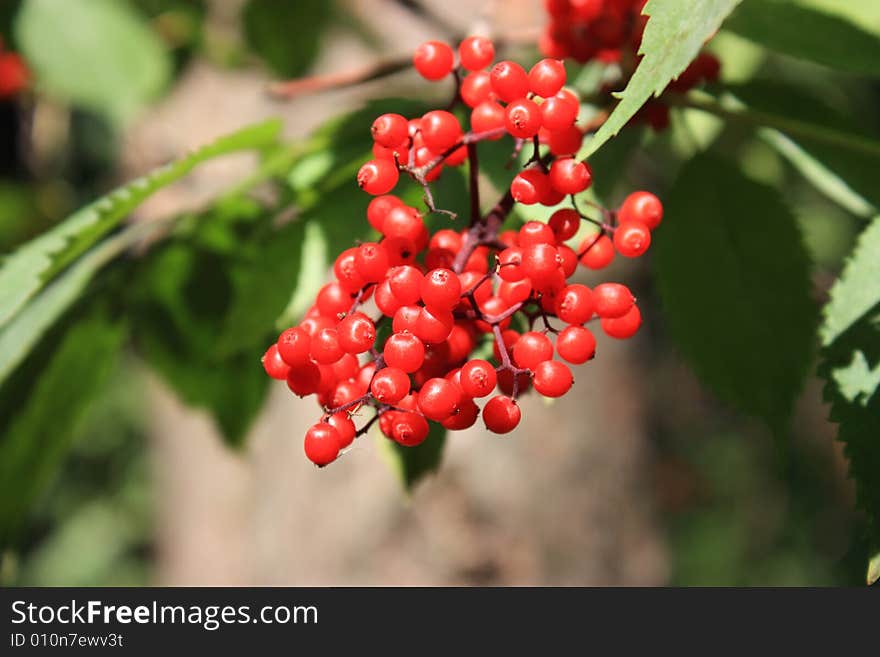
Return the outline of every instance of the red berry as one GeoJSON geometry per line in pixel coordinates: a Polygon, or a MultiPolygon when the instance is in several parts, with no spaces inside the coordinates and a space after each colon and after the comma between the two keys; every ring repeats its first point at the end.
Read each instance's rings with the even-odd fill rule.
{"type": "Polygon", "coordinates": [[[577,119],[579,108],[577,101],[564,93],[560,93],[545,100],[540,106],[542,117],[542,124],[547,130],[554,131],[560,131],[571,127],[577,119]]]}
{"type": "Polygon", "coordinates": [[[393,413],[390,425],[391,434],[391,438],[400,444],[404,446],[412,447],[421,444],[428,436],[430,428],[425,417],[418,413],[407,411],[390,411],[385,414],[393,413]]]}
{"type": "Polygon", "coordinates": [[[278,352],[283,361],[291,366],[296,366],[304,364],[308,361],[311,341],[310,335],[302,328],[298,327],[293,327],[283,331],[277,340],[278,352]]]}
{"type": "MultiPolygon", "coordinates": [[[[471,294],[479,305],[488,299],[492,295],[493,289],[491,281],[478,272],[469,270],[463,272],[459,277],[463,297],[467,293],[471,294]]],[[[461,301],[469,306],[471,301],[465,298],[461,301]]]]}
{"type": "Polygon", "coordinates": [[[337,361],[330,366],[336,379],[340,381],[356,378],[360,368],[357,357],[350,353],[346,353],[337,361]]]}
{"type": "Polygon", "coordinates": [[[364,164],[357,173],[357,182],[360,188],[372,195],[379,195],[386,194],[392,190],[398,182],[399,174],[396,164],[388,159],[374,159],[364,164]]]}
{"type": "Polygon", "coordinates": [[[603,318],[601,321],[601,326],[604,332],[610,337],[621,339],[626,339],[633,336],[638,330],[641,324],[641,314],[637,306],[633,305],[631,309],[624,315],[618,318],[603,318]]]}
{"type": "MultiPolygon", "coordinates": [[[[328,317],[318,314],[308,316],[300,323],[299,328],[301,328],[311,337],[318,331],[323,328],[333,327],[335,325],[335,321],[328,317]]],[[[311,310],[315,310],[314,306],[311,310]]]]}
{"type": "Polygon", "coordinates": [[[506,108],[505,121],[505,126],[507,130],[512,136],[523,139],[529,139],[536,135],[542,124],[542,116],[540,107],[531,100],[524,98],[520,98],[510,103],[506,108]]]}
{"type": "Polygon", "coordinates": [[[569,239],[575,235],[579,229],[581,220],[580,216],[575,210],[568,208],[564,208],[556,211],[552,214],[547,224],[553,232],[556,242],[563,242],[569,239]]]}
{"type": "Polygon", "coordinates": [[[482,102],[492,100],[494,93],[492,90],[490,74],[484,71],[475,71],[467,75],[462,81],[460,92],[462,99],[468,107],[475,108],[482,102]]]}
{"type": "Polygon", "coordinates": [[[596,314],[602,318],[614,318],[621,317],[629,312],[635,302],[635,299],[629,289],[624,285],[616,283],[602,283],[594,288],[593,292],[596,314]]]}
{"type": "Polygon", "coordinates": [[[314,361],[320,364],[330,364],[336,362],[343,356],[345,352],[340,344],[337,330],[334,328],[323,328],[311,339],[310,355],[314,361]]]}
{"type": "Polygon", "coordinates": [[[618,218],[621,223],[625,223],[634,221],[641,222],[651,230],[655,229],[661,223],[663,215],[662,203],[655,195],[645,191],[637,191],[626,197],[618,212],[618,218]]]}
{"type": "Polygon", "coordinates": [[[498,296],[490,296],[484,302],[478,303],[478,308],[488,321],[478,320],[474,323],[477,329],[483,332],[488,333],[492,332],[493,328],[488,322],[497,323],[502,330],[506,329],[511,323],[510,315],[499,322],[495,322],[494,318],[507,310],[509,306],[498,296]]]}
{"type": "Polygon", "coordinates": [[[393,208],[387,213],[383,222],[381,231],[385,237],[402,239],[412,243],[417,250],[421,250],[427,244],[429,237],[427,229],[418,211],[414,208],[405,205],[393,208]]]}
{"type": "Polygon", "coordinates": [[[379,282],[384,279],[389,267],[389,258],[385,247],[381,244],[371,242],[367,242],[358,247],[355,263],[358,271],[365,280],[369,282],[379,282]]]}
{"type": "Polygon", "coordinates": [[[407,373],[400,369],[395,367],[385,367],[377,372],[373,378],[370,387],[370,391],[374,398],[381,403],[394,405],[406,396],[410,390],[410,379],[407,373]]]}
{"type": "Polygon", "coordinates": [[[426,146],[422,146],[416,149],[414,159],[414,165],[417,167],[425,167],[430,164],[433,166],[425,176],[425,181],[431,182],[437,179],[442,172],[444,164],[432,164],[440,153],[436,153],[426,146]]]}
{"type": "Polygon", "coordinates": [[[413,64],[421,76],[432,81],[440,80],[452,71],[454,63],[454,56],[452,48],[447,44],[436,41],[429,41],[422,44],[416,49],[413,59],[413,64]]]}
{"type": "Polygon", "coordinates": [[[571,325],[562,330],[558,335],[556,341],[556,350],[560,357],[572,364],[581,364],[593,358],[595,354],[596,341],[591,331],[581,326],[571,325]]]}
{"type": "Polygon", "coordinates": [[[442,161],[449,166],[458,166],[464,163],[467,159],[467,146],[463,144],[454,150],[442,161]]]}
{"type": "Polygon", "coordinates": [[[320,289],[316,298],[316,307],[322,316],[335,320],[340,313],[347,312],[352,302],[351,294],[337,282],[326,284],[320,289]]]}
{"type": "Polygon", "coordinates": [[[504,281],[498,286],[498,295],[505,303],[509,307],[527,300],[531,295],[533,289],[529,278],[514,282],[504,281]]]}
{"type": "Polygon", "coordinates": [[[533,286],[540,289],[553,282],[559,269],[558,254],[556,248],[548,244],[533,244],[523,249],[522,260],[522,270],[532,281],[533,286]]]}
{"type": "Polygon", "coordinates": [[[429,307],[423,307],[420,311],[415,326],[415,335],[426,344],[438,344],[444,342],[449,336],[454,325],[454,318],[451,310],[436,309],[429,307]]]}
{"type": "Polygon", "coordinates": [[[482,414],[486,427],[489,431],[499,434],[506,434],[513,430],[519,423],[521,416],[521,412],[516,402],[512,398],[502,395],[498,395],[489,400],[484,407],[482,414]]]}
{"type": "Polygon", "coordinates": [[[529,72],[528,76],[530,88],[533,93],[543,98],[548,98],[553,96],[559,92],[565,84],[566,78],[566,73],[564,65],[562,61],[555,59],[543,59],[535,64],[529,72]]]}
{"type": "Polygon", "coordinates": [[[404,203],[398,197],[391,195],[383,195],[374,197],[370,202],[367,209],[367,217],[368,221],[373,228],[381,232],[383,222],[388,213],[392,208],[401,206],[404,203]]]}
{"type": "Polygon", "coordinates": [[[385,363],[391,367],[396,367],[408,373],[413,373],[422,366],[425,356],[425,346],[415,335],[405,332],[392,334],[385,343],[383,351],[385,363]]]}
{"type": "Polygon", "coordinates": [[[387,148],[392,148],[401,144],[409,138],[407,119],[399,114],[387,113],[376,118],[371,127],[371,133],[374,141],[387,148]]]}
{"type": "Polygon", "coordinates": [[[430,270],[422,279],[420,286],[421,298],[429,308],[440,310],[449,310],[459,303],[461,295],[461,286],[459,278],[453,271],[443,268],[430,270]]]}
{"type": "Polygon", "coordinates": [[[510,190],[512,196],[515,201],[526,205],[531,205],[540,202],[541,200],[551,188],[548,176],[538,168],[530,168],[519,172],[514,178],[511,183],[510,190]]]}
{"type": "Polygon", "coordinates": [[[460,374],[460,385],[463,392],[471,398],[483,397],[489,395],[495,388],[497,381],[497,376],[494,368],[488,361],[477,359],[469,361],[462,366],[460,374]]]}
{"type": "Polygon", "coordinates": [[[553,355],[553,347],[551,342],[547,336],[541,333],[530,331],[521,335],[513,347],[513,361],[519,367],[534,370],[536,366],[540,363],[551,359],[553,355]]]}
{"type": "Polygon", "coordinates": [[[432,235],[428,246],[433,249],[442,249],[447,250],[453,253],[457,253],[461,248],[463,239],[461,234],[451,229],[440,229],[432,235]]]}
{"type": "Polygon", "coordinates": [[[430,420],[441,421],[447,418],[455,411],[461,400],[462,392],[455,384],[443,378],[430,378],[421,388],[418,395],[418,408],[430,420]]]}
{"type": "Polygon", "coordinates": [[[351,419],[348,412],[340,412],[326,418],[325,422],[334,428],[339,433],[339,445],[340,449],[347,447],[352,443],[356,435],[356,428],[354,423],[351,419]]]}
{"type": "MultiPolygon", "coordinates": [[[[560,130],[547,131],[547,138],[546,142],[549,147],[551,153],[556,156],[573,155],[579,151],[583,141],[583,132],[577,127],[573,125],[569,126],[560,130]]],[[[543,121],[543,112],[542,114],[542,123],[543,121]]]]}
{"type": "Polygon", "coordinates": [[[416,305],[403,305],[393,314],[392,329],[395,333],[406,331],[411,333],[415,333],[416,324],[419,315],[421,311],[421,307],[416,305]]]}
{"type": "Polygon", "coordinates": [[[305,435],[304,448],[307,458],[320,467],[327,465],[337,458],[342,440],[337,429],[328,423],[318,423],[309,428],[305,435]]]}
{"type": "Polygon", "coordinates": [[[434,110],[423,115],[421,123],[421,134],[425,145],[433,152],[437,154],[442,153],[454,145],[461,138],[462,130],[457,118],[449,112],[442,110],[434,110]]]}
{"type": "Polygon", "coordinates": [[[271,378],[279,380],[285,380],[289,372],[290,366],[281,358],[277,344],[273,344],[267,350],[262,358],[262,363],[266,372],[271,378]]]}
{"type": "Polygon", "coordinates": [[[499,265],[498,272],[499,277],[505,281],[514,282],[522,280],[525,276],[522,267],[522,250],[518,247],[510,247],[502,251],[498,256],[499,265]]]}
{"type": "Polygon", "coordinates": [[[547,224],[536,221],[527,221],[520,229],[518,237],[518,243],[522,249],[535,244],[554,244],[556,240],[552,227],[547,224]]]}
{"type": "Polygon", "coordinates": [[[318,391],[319,386],[321,382],[321,372],[317,365],[310,361],[308,361],[303,364],[291,367],[287,379],[287,385],[292,392],[300,397],[312,394],[318,391]]]}
{"type": "Polygon", "coordinates": [[[647,225],[639,221],[630,221],[619,224],[614,234],[613,242],[616,249],[622,256],[633,258],[643,255],[649,247],[651,242],[651,237],[650,230],[647,225]]]}
{"type": "Polygon", "coordinates": [[[549,175],[551,184],[555,189],[564,194],[577,194],[587,189],[593,180],[589,167],[584,163],[571,158],[561,158],[554,161],[551,166],[549,175]]]}
{"type": "Polygon", "coordinates": [[[612,241],[605,235],[600,233],[594,236],[585,238],[581,243],[579,248],[581,264],[591,269],[596,270],[607,267],[613,260],[615,254],[615,250],[612,241]]]}
{"type": "Polygon", "coordinates": [[[441,421],[441,425],[446,429],[458,431],[466,429],[474,425],[479,414],[479,408],[472,399],[465,399],[453,413],[447,418],[441,421]]]}
{"type": "Polygon", "coordinates": [[[468,324],[456,323],[453,327],[447,340],[448,350],[447,358],[450,363],[458,363],[465,359],[473,350],[476,344],[475,331],[468,324]]]}
{"type": "Polygon", "coordinates": [[[389,281],[385,280],[377,286],[374,296],[374,300],[378,309],[386,316],[393,317],[403,304],[396,297],[391,290],[389,281]]]}
{"type": "Polygon", "coordinates": [[[460,62],[463,68],[470,71],[476,71],[488,67],[494,59],[495,51],[492,41],[487,38],[479,36],[471,36],[464,39],[460,44],[458,49],[460,62]]]}
{"type": "Polygon", "coordinates": [[[553,398],[560,397],[570,390],[573,383],[573,378],[570,369],[564,364],[558,361],[551,360],[547,360],[538,364],[534,373],[534,386],[537,391],[544,396],[553,398]]]}
{"type": "Polygon", "coordinates": [[[339,343],[343,350],[350,354],[358,354],[366,352],[373,347],[376,336],[376,329],[372,320],[363,313],[357,312],[349,315],[340,322],[336,328],[339,343]]]}
{"type": "Polygon", "coordinates": [[[557,316],[566,323],[573,324],[582,324],[592,317],[594,310],[593,294],[589,287],[579,284],[572,284],[565,287],[556,297],[555,307],[557,316]]]}
{"type": "Polygon", "coordinates": [[[566,279],[573,275],[577,269],[578,259],[577,254],[569,247],[565,244],[559,244],[557,247],[557,258],[560,264],[560,268],[564,277],[566,279]]]}
{"type": "Polygon", "coordinates": [[[509,103],[526,96],[529,91],[529,83],[528,76],[521,66],[511,61],[502,61],[494,65],[490,72],[490,76],[493,90],[502,101],[509,103]]]}
{"type": "Polygon", "coordinates": [[[391,268],[388,272],[388,280],[391,291],[398,300],[404,304],[414,304],[420,300],[420,287],[423,277],[422,273],[415,267],[408,265],[402,265],[391,268]]]}
{"type": "MultiPolygon", "coordinates": [[[[496,102],[490,100],[482,102],[472,110],[470,120],[471,128],[474,133],[483,133],[498,130],[505,127],[506,113],[504,108],[496,102]]],[[[499,134],[491,139],[494,140],[500,139],[503,135],[499,134]]]]}
{"type": "Polygon", "coordinates": [[[362,289],[366,283],[365,279],[361,276],[357,269],[356,262],[357,248],[349,248],[342,252],[337,258],[334,263],[334,272],[340,285],[349,293],[355,293],[362,289]]]}

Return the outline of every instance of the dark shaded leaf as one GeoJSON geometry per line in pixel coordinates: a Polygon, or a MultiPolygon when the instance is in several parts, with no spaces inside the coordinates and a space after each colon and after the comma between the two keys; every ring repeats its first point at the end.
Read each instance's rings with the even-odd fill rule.
{"type": "Polygon", "coordinates": [[[825,319],[821,332],[823,344],[822,361],[819,370],[825,381],[825,397],[831,404],[830,419],[839,424],[838,439],[844,443],[844,449],[850,463],[850,475],[855,481],[859,505],[867,512],[875,544],[880,538],[880,413],[880,284],[877,269],[880,262],[880,218],[876,218],[862,235],[840,278],[831,290],[831,298],[824,311],[825,319]]]}
{"type": "Polygon", "coordinates": [[[4,409],[0,442],[0,545],[7,545],[13,539],[25,513],[56,472],[90,403],[100,391],[113,367],[126,334],[125,325],[100,314],[94,314],[76,323],[58,339],[57,347],[39,367],[39,377],[33,377],[30,371],[8,381],[0,391],[2,398],[0,406],[4,409]]]}
{"type": "Polygon", "coordinates": [[[297,0],[293,2],[280,2],[276,0],[249,0],[243,11],[243,22],[246,39],[252,50],[260,56],[274,72],[287,77],[299,76],[308,69],[316,57],[323,33],[330,21],[333,3],[326,0],[297,0]]]}
{"type": "Polygon", "coordinates": [[[741,36],[775,51],[842,71],[872,75],[880,75],[880,39],[839,15],[829,13],[788,0],[745,0],[725,24],[725,28],[741,36]]]}
{"type": "Polygon", "coordinates": [[[670,333],[702,381],[724,400],[746,412],[763,417],[775,430],[784,427],[811,361],[816,309],[810,297],[809,262],[794,218],[775,189],[749,180],[735,167],[710,155],[697,156],[685,166],[667,198],[664,225],[656,232],[655,251],[657,280],[670,333]]]}
{"type": "Polygon", "coordinates": [[[393,441],[381,435],[377,438],[383,442],[383,446],[390,459],[393,468],[398,475],[405,490],[411,491],[422,478],[438,469],[441,462],[446,439],[447,430],[437,423],[431,422],[429,435],[425,441],[416,447],[404,447],[393,441]]]}

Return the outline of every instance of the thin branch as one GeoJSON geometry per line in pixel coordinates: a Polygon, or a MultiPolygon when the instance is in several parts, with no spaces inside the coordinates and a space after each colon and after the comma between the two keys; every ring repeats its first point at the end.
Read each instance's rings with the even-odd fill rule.
{"type": "MultiPolygon", "coordinates": [[[[304,94],[344,88],[384,78],[412,67],[412,53],[407,53],[387,58],[375,63],[345,71],[339,71],[271,83],[267,89],[270,95],[280,100],[288,100],[304,94]]],[[[540,27],[508,31],[495,38],[496,51],[500,51],[512,45],[525,44],[534,44],[540,36],[540,27]]],[[[456,44],[464,35],[455,35],[451,41],[456,44]]]]}
{"type": "Polygon", "coordinates": [[[481,211],[479,189],[479,168],[477,148],[477,143],[468,143],[467,146],[469,173],[470,209],[471,213],[470,220],[471,227],[480,221],[481,215],[481,211]]]}
{"type": "Polygon", "coordinates": [[[412,66],[412,56],[400,56],[353,69],[271,83],[268,87],[268,93],[277,99],[290,99],[304,94],[321,92],[331,89],[340,89],[357,85],[389,76],[405,70],[412,66]]]}

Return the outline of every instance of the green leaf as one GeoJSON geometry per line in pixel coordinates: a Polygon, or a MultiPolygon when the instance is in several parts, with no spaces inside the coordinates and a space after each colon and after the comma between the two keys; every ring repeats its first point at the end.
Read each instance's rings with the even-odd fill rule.
{"type": "Polygon", "coordinates": [[[606,121],[592,139],[588,140],[578,155],[581,160],[595,153],[607,140],[616,135],[651,97],[659,95],[673,79],[680,75],[697,55],[705,42],[714,34],[728,14],[736,7],[740,0],[692,0],[686,3],[679,0],[649,0],[642,12],[650,17],[647,23],[639,52],[644,55],[626,87],[618,96],[620,101],[606,121]]]}
{"type": "Polygon", "coordinates": [[[644,139],[644,130],[633,127],[608,144],[590,158],[590,165],[595,173],[595,177],[591,188],[600,200],[608,207],[613,206],[618,199],[617,191],[621,188],[621,183],[628,184],[627,173],[629,165],[644,139]]]}
{"type": "Polygon", "coordinates": [[[234,353],[216,337],[235,304],[235,286],[232,273],[235,266],[227,257],[186,242],[176,242],[156,250],[133,276],[138,286],[130,291],[134,298],[132,311],[135,343],[148,363],[158,371],[185,403],[208,410],[230,444],[240,445],[252,420],[261,407],[268,387],[268,380],[259,360],[266,348],[274,317],[269,319],[261,332],[249,341],[240,340],[234,353]]]}
{"type": "Polygon", "coordinates": [[[314,302],[317,293],[325,282],[329,264],[328,255],[329,247],[326,235],[321,225],[318,221],[303,222],[304,229],[300,270],[296,274],[296,282],[285,309],[276,319],[275,328],[279,332],[292,325],[299,320],[314,302]]]}
{"type": "Polygon", "coordinates": [[[811,182],[821,191],[837,202],[860,216],[873,215],[880,204],[880,190],[877,185],[875,172],[880,166],[880,139],[857,124],[852,117],[834,108],[823,98],[801,88],[771,80],[757,79],[744,84],[727,87],[727,93],[744,104],[756,123],[772,126],[775,130],[763,130],[760,135],[786,158],[811,182]]]}
{"type": "Polygon", "coordinates": [[[249,257],[239,259],[231,269],[233,296],[231,304],[218,339],[220,352],[228,354],[236,352],[250,345],[258,344],[273,332],[276,320],[283,312],[293,292],[298,286],[298,276],[303,266],[305,227],[303,222],[289,223],[278,230],[271,230],[250,251],[249,257]]]}
{"type": "Polygon", "coordinates": [[[725,28],[743,37],[777,52],[803,59],[841,71],[875,76],[880,74],[880,41],[876,33],[872,34],[849,20],[841,13],[834,14],[790,0],[745,0],[725,24],[725,28]]]}
{"type": "Polygon", "coordinates": [[[114,121],[124,121],[166,86],[171,72],[171,60],[161,41],[141,16],[123,0],[25,0],[15,24],[16,39],[26,59],[35,72],[38,85],[49,93],[72,103],[104,114],[114,121]]]}
{"type": "Polygon", "coordinates": [[[824,322],[820,331],[823,346],[828,346],[873,308],[880,303],[880,217],[877,217],[861,235],[857,245],[840,278],[833,287],[830,293],[830,299],[823,312],[824,322]]]}
{"type": "Polygon", "coordinates": [[[297,0],[293,2],[279,2],[275,0],[250,0],[244,8],[243,21],[245,35],[249,45],[276,73],[288,77],[299,76],[308,69],[316,57],[322,35],[332,16],[332,3],[325,0],[297,0]]]}
{"type": "Polygon", "coordinates": [[[44,334],[65,311],[76,301],[96,272],[127,248],[132,242],[132,238],[144,231],[129,230],[106,240],[79,260],[67,271],[27,304],[10,322],[0,328],[0,384],[4,381],[15,368],[28,354],[44,334]]]}
{"type": "Polygon", "coordinates": [[[816,313],[810,294],[808,259],[794,217],[775,189],[746,179],[737,168],[710,155],[700,155],[685,165],[667,198],[664,224],[656,233],[655,251],[657,280],[670,333],[698,375],[719,397],[744,411],[764,418],[774,429],[782,429],[811,362],[816,313]]]}
{"type": "Polygon", "coordinates": [[[226,136],[119,188],[75,213],[54,228],[24,245],[5,259],[0,270],[0,327],[4,326],[48,281],[115,227],[146,198],[156,191],[186,175],[197,165],[212,158],[242,150],[259,148],[275,142],[282,126],[278,120],[270,120],[243,129],[226,136]]]}
{"type": "Polygon", "coordinates": [[[874,584],[880,577],[880,552],[877,552],[869,561],[869,562],[866,574],[866,582],[869,586],[874,584]]]}
{"type": "MultiPolygon", "coordinates": [[[[99,393],[113,367],[126,334],[125,325],[102,315],[96,314],[73,325],[63,336],[47,363],[41,366],[32,388],[14,409],[4,408],[10,415],[4,418],[0,441],[0,545],[7,545],[13,538],[27,510],[58,469],[88,405],[99,393]]],[[[12,390],[8,384],[2,388],[3,406],[7,407],[10,397],[23,394],[20,389],[12,390]]]]}
{"type": "Polygon", "coordinates": [[[878,274],[880,259],[880,217],[877,217],[863,232],[839,279],[830,291],[830,300],[824,311],[825,319],[820,333],[823,345],[822,358],[819,373],[825,380],[825,397],[831,404],[830,419],[839,425],[838,439],[844,443],[844,450],[850,464],[850,475],[855,481],[859,505],[867,512],[871,534],[875,542],[880,538],[880,421],[880,286],[878,274]]]}
{"type": "Polygon", "coordinates": [[[853,324],[823,349],[819,373],[825,380],[825,400],[831,403],[830,420],[838,424],[838,440],[844,444],[844,452],[849,461],[849,475],[855,482],[858,505],[867,513],[869,535],[875,545],[880,537],[880,426],[880,333],[880,305],[875,307],[853,324]]]}
{"type": "Polygon", "coordinates": [[[441,462],[446,439],[447,430],[437,423],[430,422],[430,432],[425,441],[416,447],[404,447],[382,435],[378,432],[377,439],[389,463],[400,479],[402,485],[406,491],[410,492],[423,477],[437,470],[441,462]]]}

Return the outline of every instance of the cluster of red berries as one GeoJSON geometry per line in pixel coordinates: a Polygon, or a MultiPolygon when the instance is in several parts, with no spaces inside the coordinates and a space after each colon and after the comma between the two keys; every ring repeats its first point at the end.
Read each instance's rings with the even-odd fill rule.
{"type": "Polygon", "coordinates": [[[563,62],[556,59],[542,59],[528,71],[514,61],[503,61],[493,64],[495,52],[493,43],[485,37],[467,37],[458,47],[459,70],[455,70],[455,52],[448,44],[433,41],[420,45],[413,59],[415,68],[424,78],[434,81],[456,74],[458,98],[470,109],[470,132],[466,134],[454,113],[444,110],[433,110],[418,118],[408,119],[398,114],[383,114],[372,125],[375,159],[365,164],[358,173],[358,184],[370,194],[386,194],[395,187],[401,171],[407,171],[423,182],[431,182],[439,176],[444,166],[459,166],[467,160],[467,145],[483,140],[497,140],[508,134],[519,140],[528,140],[547,145],[556,159],[546,172],[543,167],[532,167],[520,173],[514,180],[511,190],[517,203],[556,205],[567,195],[581,192],[591,184],[591,173],[588,166],[572,157],[580,148],[584,134],[576,124],[580,107],[579,98],[565,87],[566,73],[563,62]]]}
{"type": "Polygon", "coordinates": [[[488,431],[502,434],[512,431],[522,418],[516,397],[531,388],[547,397],[562,397],[574,384],[569,364],[583,364],[595,355],[596,339],[586,324],[596,321],[607,336],[624,340],[637,332],[642,318],[628,287],[614,282],[591,287],[569,282],[579,263],[592,270],[606,267],[617,253],[631,258],[645,253],[664,212],[658,198],[647,192],[633,192],[616,211],[599,208],[602,220],[580,213],[574,196],[591,185],[590,168],[571,157],[581,138],[568,140],[569,148],[554,148],[562,132],[573,129],[579,105],[563,87],[566,73],[560,62],[544,59],[527,72],[514,62],[501,62],[486,73],[495,55],[491,41],[472,36],[461,43],[457,54],[462,68],[471,71],[463,80],[450,46],[436,42],[425,43],[415,52],[415,69],[432,81],[455,74],[458,100],[472,107],[471,132],[464,132],[454,114],[436,109],[415,120],[391,113],[378,117],[372,127],[375,158],[363,166],[356,177],[361,188],[373,195],[365,216],[381,238],[344,250],[334,262],[335,280],[323,286],[301,324],[285,330],[263,355],[264,370],[299,396],[316,395],[325,415],[305,433],[305,453],[312,462],[324,467],[376,422],[386,437],[406,447],[425,441],[433,421],[452,431],[469,428],[481,417],[488,431]],[[477,175],[470,175],[474,217],[463,231],[444,227],[430,234],[422,212],[390,194],[402,171],[424,187],[429,208],[433,210],[428,183],[440,175],[443,166],[467,162],[475,169],[477,142],[507,135],[534,141],[533,163],[517,174],[505,196],[485,215],[480,214],[477,175]],[[557,208],[547,223],[529,220],[517,230],[500,230],[515,203],[559,203],[571,195],[572,207],[557,208]],[[597,227],[572,249],[584,221],[597,227]],[[369,407],[374,414],[358,429],[353,421],[369,407]],[[539,130],[547,130],[547,152],[541,153],[539,130]],[[488,124],[475,117],[491,114],[499,116],[488,124]]]}
{"type": "MultiPolygon", "coordinates": [[[[540,50],[545,56],[563,59],[570,58],[582,63],[595,60],[607,63],[620,63],[625,76],[633,71],[639,59],[638,52],[647,18],[642,12],[647,0],[544,0],[545,9],[550,19],[539,41],[540,50]]],[[[719,78],[720,61],[709,52],[702,52],[677,79],[668,86],[668,90],[683,93],[704,82],[714,82],[719,78]]],[[[661,100],[651,99],[633,119],[637,122],[645,122],[656,130],[665,129],[669,123],[669,108],[661,100]]]]}
{"type": "Polygon", "coordinates": [[[26,87],[29,79],[28,69],[20,55],[12,51],[5,50],[2,40],[0,40],[0,100],[12,97],[17,94],[26,87]]]}

